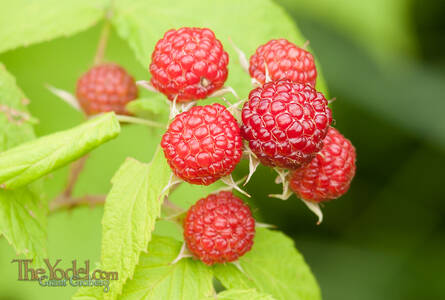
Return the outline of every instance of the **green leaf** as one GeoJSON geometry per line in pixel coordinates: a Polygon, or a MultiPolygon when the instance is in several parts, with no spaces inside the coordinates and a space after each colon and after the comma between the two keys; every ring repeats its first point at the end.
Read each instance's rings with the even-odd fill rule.
{"type": "MultiPolygon", "coordinates": [[[[217,298],[216,299],[221,300],[274,300],[274,298],[273,297],[269,295],[264,293],[260,293],[254,289],[230,289],[232,290],[227,290],[217,294],[217,298]]],[[[216,298],[211,298],[208,299],[214,299],[216,298]]]]}
{"type": "Polygon", "coordinates": [[[72,298],[72,300],[96,300],[101,299],[102,291],[100,288],[97,287],[93,288],[90,287],[86,288],[80,288],[72,298]]]}
{"type": "Polygon", "coordinates": [[[108,0],[75,0],[71,1],[47,0],[16,0],[12,1],[2,1],[0,5],[0,45],[0,52],[2,52],[22,46],[27,46],[34,43],[46,41],[63,36],[68,36],[78,32],[84,30],[98,22],[104,15],[108,0]]]}
{"type": "MultiPolygon", "coordinates": [[[[3,235],[14,248],[17,254],[24,254],[28,257],[39,261],[46,256],[47,224],[46,216],[47,210],[46,204],[42,203],[41,194],[41,186],[37,183],[12,191],[0,190],[0,236],[3,235]]],[[[0,152],[8,149],[35,137],[32,126],[28,122],[31,118],[27,110],[25,105],[28,101],[23,93],[16,85],[14,77],[7,72],[4,66],[0,63],[0,152]]]]}
{"type": "Polygon", "coordinates": [[[171,300],[180,299],[201,299],[213,295],[212,274],[211,269],[199,261],[194,260],[190,258],[185,258],[174,264],[170,264],[176,257],[180,251],[181,247],[181,243],[171,238],[154,236],[149,245],[147,253],[142,253],[139,264],[135,271],[134,278],[125,285],[121,299],[128,300],[144,299],[149,300],[167,299],[171,300]]]}
{"type": "Polygon", "coordinates": [[[161,94],[153,94],[153,96],[149,98],[140,98],[135,100],[128,103],[126,107],[128,111],[137,116],[149,119],[154,119],[156,116],[158,120],[159,115],[168,116],[169,108],[161,94]]]}
{"type": "Polygon", "coordinates": [[[25,185],[78,158],[107,141],[117,136],[120,131],[120,125],[113,113],[108,113],[96,117],[80,125],[69,130],[58,132],[23,144],[0,154],[0,186],[5,188],[12,189],[25,185]]]}
{"type": "MultiPolygon", "coordinates": [[[[242,1],[236,0],[215,0],[211,1],[191,0],[187,1],[161,0],[146,1],[142,0],[116,0],[112,20],[120,36],[128,40],[137,57],[144,67],[148,67],[155,44],[168,29],[187,26],[210,27],[223,44],[230,57],[228,85],[233,87],[242,98],[247,96],[252,87],[249,75],[244,72],[238,62],[238,56],[229,42],[229,37],[241,49],[246,53],[247,57],[253,54],[256,48],[273,38],[286,38],[301,46],[307,41],[297,29],[293,22],[281,7],[271,1],[261,0],[242,1]],[[230,19],[237,21],[231,23],[230,19]]],[[[323,92],[327,91],[320,71],[316,87],[323,92]]]]}
{"type": "Polygon", "coordinates": [[[3,64],[0,63],[0,152],[15,146],[26,141],[35,138],[32,126],[29,122],[31,117],[26,108],[26,105],[29,101],[20,89],[16,86],[16,82],[14,77],[8,73],[3,64]]]}
{"type": "Polygon", "coordinates": [[[102,250],[101,265],[104,269],[119,272],[119,281],[111,281],[110,291],[104,294],[104,299],[113,299],[121,293],[123,286],[127,279],[132,277],[135,268],[139,260],[140,253],[146,250],[155,226],[155,221],[160,215],[162,202],[165,196],[161,194],[163,189],[168,183],[170,176],[170,170],[165,160],[163,153],[158,149],[151,164],[145,164],[133,159],[127,159],[112,179],[113,186],[106,200],[104,215],[102,221],[103,226],[102,239],[102,250]]]}
{"type": "MultiPolygon", "coordinates": [[[[70,298],[73,300],[100,300],[104,298],[105,290],[104,292],[104,287],[100,286],[88,286],[84,287],[78,288],[75,294],[70,298]]],[[[98,265],[97,263],[97,268],[99,268],[103,271],[105,269],[98,265]]],[[[119,278],[120,280],[120,274],[118,274],[119,278]]]]}
{"type": "Polygon", "coordinates": [[[254,288],[259,291],[272,295],[275,299],[315,300],[321,299],[320,291],[316,281],[301,255],[297,251],[294,246],[293,241],[282,233],[259,228],[257,232],[252,250],[238,260],[243,271],[243,273],[233,265],[218,265],[214,267],[214,274],[227,289],[243,289],[254,288]]]}
{"type": "Polygon", "coordinates": [[[47,212],[47,206],[41,201],[40,192],[40,186],[28,186],[12,191],[0,190],[0,232],[14,248],[17,254],[24,254],[28,257],[40,262],[46,257],[47,253],[46,249],[47,245],[47,220],[46,216],[47,212]]]}

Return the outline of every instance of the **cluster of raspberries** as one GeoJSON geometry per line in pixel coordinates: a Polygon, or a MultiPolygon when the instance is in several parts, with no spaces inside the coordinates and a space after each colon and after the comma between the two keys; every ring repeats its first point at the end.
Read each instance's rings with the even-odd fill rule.
{"type": "MultiPolygon", "coordinates": [[[[226,107],[218,103],[202,106],[196,106],[175,116],[162,138],[161,145],[169,165],[176,176],[191,184],[208,185],[231,174],[240,161],[246,147],[266,166],[289,170],[288,180],[291,189],[303,200],[316,203],[337,198],[346,193],[355,172],[355,150],[352,143],[331,126],[332,114],[325,96],[315,89],[317,73],[313,56],[306,50],[284,39],[270,41],[259,47],[250,58],[249,71],[252,81],[260,85],[251,91],[242,109],[241,125],[226,107]]],[[[166,95],[169,100],[180,103],[184,103],[206,98],[223,87],[228,75],[229,56],[211,29],[204,28],[184,28],[169,30],[156,44],[149,69],[151,73],[151,85],[158,91],[166,95]]],[[[184,239],[190,252],[206,264],[222,263],[235,261],[252,247],[255,230],[255,221],[248,207],[230,192],[220,192],[200,200],[190,208],[184,221],[184,239]]],[[[83,108],[88,114],[99,112],[103,109],[126,113],[125,104],[137,97],[137,90],[133,79],[121,68],[115,65],[106,65],[93,68],[78,81],[77,95],[83,108]]]]}

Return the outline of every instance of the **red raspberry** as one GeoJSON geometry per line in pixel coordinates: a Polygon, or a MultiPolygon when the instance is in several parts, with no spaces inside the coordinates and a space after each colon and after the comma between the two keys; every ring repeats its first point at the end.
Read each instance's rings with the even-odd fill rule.
{"type": "Polygon", "coordinates": [[[215,263],[222,263],[235,261],[251,249],[255,232],[255,221],[248,206],[230,192],[226,191],[222,191],[217,194],[212,194],[198,201],[189,210],[184,221],[184,237],[187,247],[195,256],[206,264],[211,265],[215,263]]]}
{"type": "Polygon", "coordinates": [[[279,39],[277,40],[272,40],[258,48],[255,53],[251,56],[249,70],[251,77],[255,79],[262,84],[264,84],[266,80],[265,75],[265,60],[271,80],[288,79],[295,82],[309,84],[315,88],[317,73],[313,55],[307,51],[284,39],[279,39]]]}
{"type": "Polygon", "coordinates": [[[332,119],[332,114],[325,97],[310,86],[285,80],[280,80],[267,83],[251,91],[248,100],[244,105],[242,112],[243,125],[241,129],[242,135],[249,142],[249,146],[263,164],[291,169],[295,169],[311,161],[315,154],[320,150],[332,119]]]}
{"type": "Polygon", "coordinates": [[[226,108],[218,103],[210,105],[193,107],[193,108],[176,116],[170,125],[163,137],[161,143],[166,158],[175,175],[190,183],[195,184],[208,185],[225,176],[231,173],[239,162],[242,155],[242,140],[239,127],[236,120],[226,108]]]}
{"type": "Polygon", "coordinates": [[[127,73],[125,69],[118,65],[113,63],[108,63],[91,68],[89,71],[80,77],[77,83],[76,96],[82,108],[87,115],[92,115],[104,112],[113,111],[119,114],[130,114],[125,110],[125,105],[132,100],[136,99],[138,95],[137,87],[132,76],[127,73]]]}
{"type": "Polygon", "coordinates": [[[164,94],[172,101],[177,95],[177,102],[183,102],[205,98],[209,95],[223,86],[227,78],[228,72],[227,67],[229,59],[228,54],[225,52],[221,43],[215,36],[212,30],[205,28],[191,28],[185,27],[177,30],[171,30],[167,31],[162,39],[158,41],[152,54],[152,62],[150,65],[150,71],[152,75],[151,84],[158,90],[164,94]]]}
{"type": "Polygon", "coordinates": [[[356,159],[356,154],[355,149],[351,142],[347,139],[334,128],[330,128],[324,141],[324,145],[322,149],[312,161],[306,166],[293,172],[290,177],[290,187],[300,198],[308,201],[319,202],[326,201],[337,198],[346,193],[355,174],[356,167],[355,163],[356,159]]]}

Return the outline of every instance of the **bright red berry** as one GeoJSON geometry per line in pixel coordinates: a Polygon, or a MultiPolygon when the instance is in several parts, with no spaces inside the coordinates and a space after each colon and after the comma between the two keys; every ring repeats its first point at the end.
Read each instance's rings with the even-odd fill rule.
{"type": "Polygon", "coordinates": [[[262,163],[269,166],[275,166],[290,169],[295,169],[310,162],[316,153],[320,150],[332,119],[332,113],[324,96],[308,85],[292,82],[288,80],[280,80],[267,83],[251,91],[248,100],[244,105],[242,112],[243,125],[241,129],[242,135],[249,143],[250,148],[257,156],[262,163]]]}
{"type": "Polygon", "coordinates": [[[193,255],[208,265],[219,263],[231,262],[236,260],[250,250],[253,244],[253,240],[255,233],[255,221],[248,206],[230,192],[224,191],[217,194],[212,194],[200,200],[190,208],[184,220],[184,238],[188,248],[193,255]]]}
{"type": "Polygon", "coordinates": [[[266,80],[265,71],[265,62],[271,79],[271,80],[288,79],[295,82],[311,84],[315,88],[317,73],[314,59],[311,53],[299,47],[285,39],[280,39],[276,40],[272,40],[258,48],[255,53],[251,56],[249,70],[251,77],[256,79],[259,83],[264,84],[266,80]]]}
{"type": "Polygon", "coordinates": [[[203,106],[196,106],[187,111],[177,115],[168,128],[162,139],[161,144],[166,158],[175,175],[188,182],[194,184],[209,185],[222,177],[230,174],[241,159],[242,153],[242,140],[237,122],[230,112],[222,105],[215,103],[215,104],[203,106]]]}
{"type": "Polygon", "coordinates": [[[152,62],[150,65],[150,71],[152,76],[151,83],[155,88],[164,94],[172,101],[176,96],[178,102],[183,102],[205,98],[215,91],[222,87],[227,78],[228,72],[227,67],[229,59],[228,54],[225,52],[221,43],[215,36],[212,30],[205,28],[191,28],[186,27],[176,30],[168,30],[162,39],[158,41],[152,54],[152,62]]]}
{"type": "Polygon", "coordinates": [[[118,65],[113,63],[109,63],[96,66],[92,68],[86,73],[80,77],[77,83],[76,96],[82,108],[87,115],[92,115],[104,112],[113,111],[119,114],[129,114],[125,108],[126,104],[132,100],[136,99],[138,95],[137,87],[132,76],[127,73],[125,69],[118,65]]]}
{"type": "Polygon", "coordinates": [[[290,175],[290,188],[301,198],[308,201],[319,202],[331,200],[339,197],[346,193],[355,174],[356,167],[355,163],[356,159],[356,154],[355,149],[351,142],[347,139],[334,128],[330,128],[324,141],[324,145],[322,149],[310,163],[304,167],[296,170],[290,175]]]}

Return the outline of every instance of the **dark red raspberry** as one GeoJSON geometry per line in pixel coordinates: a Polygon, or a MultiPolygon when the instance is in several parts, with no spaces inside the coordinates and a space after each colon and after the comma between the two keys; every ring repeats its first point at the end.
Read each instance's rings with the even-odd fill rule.
{"type": "Polygon", "coordinates": [[[320,150],[332,119],[332,114],[325,97],[310,86],[285,80],[280,80],[267,83],[251,91],[248,100],[244,105],[242,112],[243,125],[241,129],[242,135],[248,141],[251,149],[263,164],[270,166],[274,166],[291,169],[295,169],[311,161],[315,154],[320,150]]]}
{"type": "Polygon", "coordinates": [[[136,99],[138,95],[137,87],[132,76],[127,73],[125,69],[118,65],[113,63],[109,63],[93,67],[86,73],[80,77],[77,83],[76,96],[82,108],[87,115],[92,115],[104,112],[113,111],[119,114],[129,114],[125,108],[126,104],[132,100],[136,99]]]}
{"type": "Polygon", "coordinates": [[[228,54],[225,52],[221,43],[215,36],[212,30],[205,28],[191,28],[186,27],[176,30],[168,30],[162,39],[158,41],[152,54],[152,61],[150,65],[150,71],[152,76],[151,83],[155,88],[164,94],[172,101],[177,95],[177,102],[183,102],[205,98],[209,95],[223,86],[227,78],[228,72],[227,67],[229,59],[228,54]]]}
{"type": "Polygon", "coordinates": [[[249,70],[251,77],[256,79],[259,83],[264,84],[266,80],[265,73],[265,61],[271,80],[288,79],[295,82],[311,84],[315,88],[317,73],[313,55],[307,51],[284,39],[279,39],[277,40],[272,40],[258,48],[255,53],[251,56],[249,70]]]}
{"type": "Polygon", "coordinates": [[[253,240],[255,233],[255,221],[248,206],[230,192],[224,191],[217,194],[212,194],[200,200],[188,210],[186,218],[184,220],[184,238],[188,248],[193,255],[208,265],[219,263],[231,262],[236,260],[250,250],[253,244],[253,240]]]}
{"type": "Polygon", "coordinates": [[[242,139],[240,133],[240,129],[235,119],[225,107],[216,103],[215,104],[203,106],[197,106],[176,116],[170,125],[163,137],[161,143],[166,158],[175,175],[188,182],[193,184],[208,185],[225,176],[231,173],[239,162],[242,155],[242,139]]]}
{"type": "Polygon", "coordinates": [[[314,202],[319,202],[331,200],[339,197],[346,193],[355,174],[356,167],[355,163],[356,159],[356,154],[355,149],[351,142],[347,139],[334,128],[330,128],[324,141],[324,145],[322,149],[308,165],[293,172],[290,177],[290,188],[302,199],[314,202]]]}

